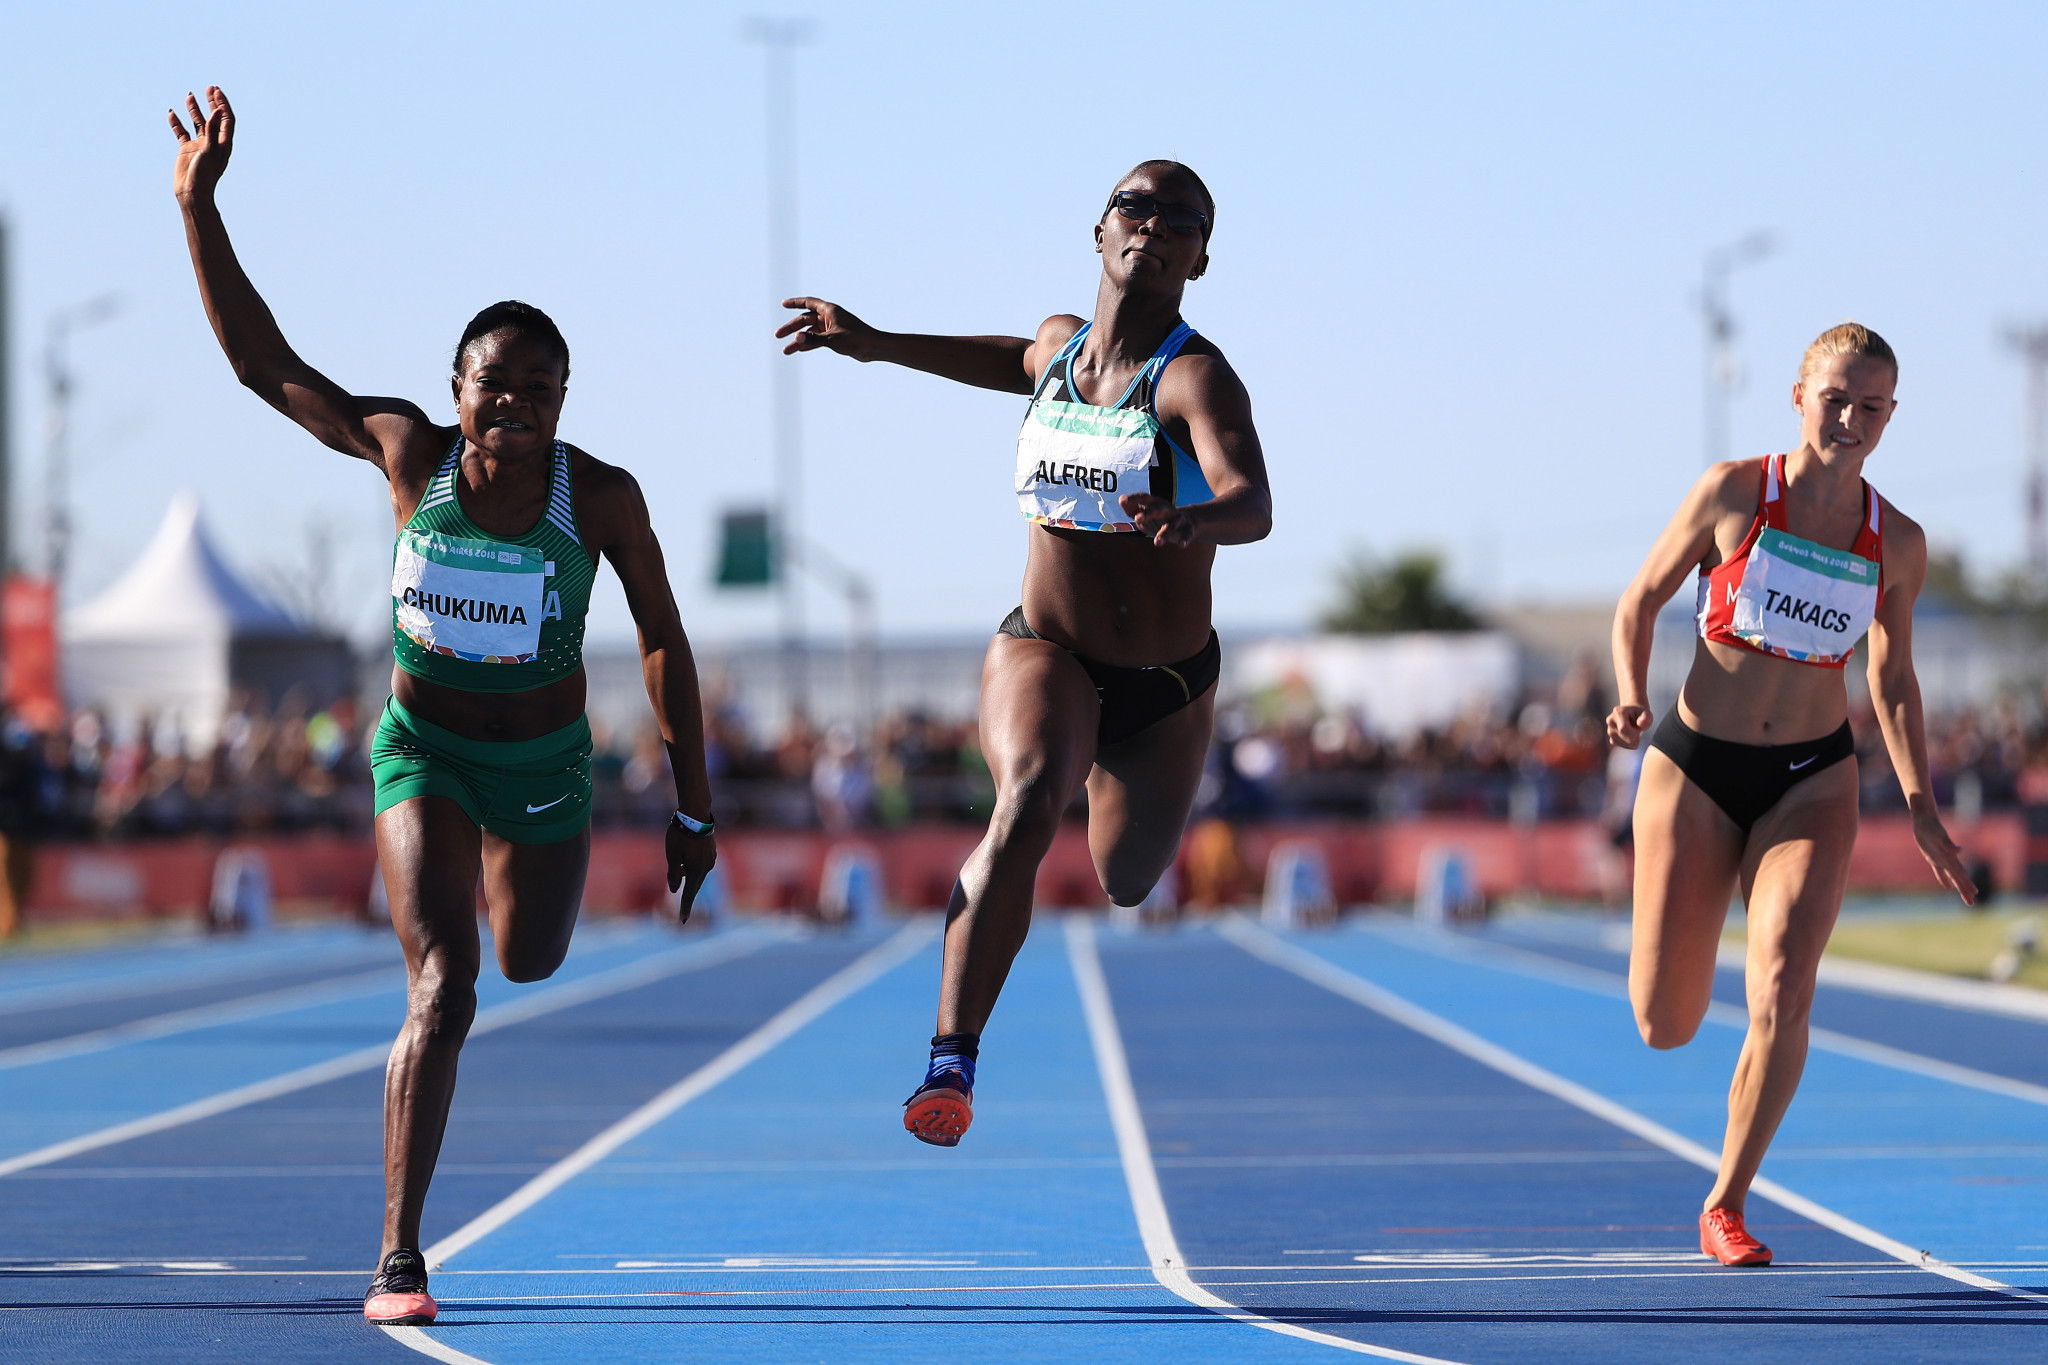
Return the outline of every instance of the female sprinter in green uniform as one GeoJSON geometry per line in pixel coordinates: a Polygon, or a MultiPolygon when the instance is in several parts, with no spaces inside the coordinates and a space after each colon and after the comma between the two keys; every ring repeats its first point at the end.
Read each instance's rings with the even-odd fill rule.
{"type": "Polygon", "coordinates": [[[1218,349],[1180,319],[1184,285],[1206,271],[1214,202],[1198,176],[1175,161],[1146,161],[1121,180],[1093,230],[1103,266],[1092,320],[1055,314],[1032,337],[930,337],[879,331],[832,303],[805,296],[784,301],[800,314],[780,328],[788,353],[823,348],[863,361],[886,360],[975,386],[1032,397],[1016,456],[1014,489],[1031,527],[1021,606],[1003,622],[986,655],[979,726],[997,797],[988,834],[964,866],[949,909],[937,1027],[925,1080],[906,1106],[905,1127],[924,1142],[954,1146],[968,1125],[980,1034],[1029,927],[1035,875],[1069,804],[1086,785],[1091,853],[1104,891],[1120,906],[1140,903],[1174,858],[1210,744],[1219,653],[1211,622],[1210,572],[1216,545],[1259,541],[1270,529],[1270,496],[1246,390],[1218,349]]]}
{"type": "Polygon", "coordinates": [[[1893,412],[1898,363],[1888,343],[1858,324],[1824,332],[1806,351],[1791,397],[1801,419],[1801,445],[1790,454],[1716,465],[1700,479],[1623,597],[1614,622],[1613,649],[1620,701],[1607,720],[1610,742],[1632,750],[1650,727],[1646,680],[1655,616],[1690,574],[1700,579],[1699,643],[1675,707],[1650,736],[1634,810],[1636,863],[1630,991],[1642,1037],[1653,1048],[1673,1048],[1691,1040],[1710,1003],[1719,937],[1732,894],[1739,889],[1747,906],[1748,1030],[1732,1085],[1719,1175],[1700,1216],[1701,1250],[1728,1265],[1768,1265],[1772,1254],[1744,1228],[1745,1196],[1801,1076],[1818,963],[1839,911],[1858,823],[1858,781],[1843,669],[1858,639],[1869,633],[1868,681],[1883,737],[1909,806],[1918,844],[1938,880],[1970,903],[1976,892],[1940,820],[1931,792],[1921,701],[1911,654],[1912,611],[1927,570],[1924,532],[1866,484],[1862,473],[1893,412]]]}
{"type": "Polygon", "coordinates": [[[399,533],[393,569],[394,689],[373,741],[377,843],[393,921],[409,967],[408,1015],[389,1062],[386,1090],[386,1214],[379,1269],[366,1300],[365,1317],[387,1326],[431,1322],[438,1309],[428,1292],[418,1226],[451,1101],[459,1052],[473,1016],[480,951],[473,896],[482,875],[500,969],[514,982],[543,980],[563,961],[581,898],[589,852],[590,748],[580,647],[590,586],[600,557],[614,563],[639,632],[646,684],[675,774],[679,814],[667,829],[668,879],[685,915],[715,859],[696,672],[641,493],[631,476],[555,439],[568,373],[568,350],[550,319],[524,303],[494,304],[465,329],[454,360],[455,425],[439,425],[406,400],[352,396],[298,358],[236,260],[213,195],[231,154],[235,116],[217,87],[206,112],[188,95],[189,131],[171,114],[179,148],[174,181],[205,312],[240,381],[331,448],[373,464],[386,474],[399,533]]]}

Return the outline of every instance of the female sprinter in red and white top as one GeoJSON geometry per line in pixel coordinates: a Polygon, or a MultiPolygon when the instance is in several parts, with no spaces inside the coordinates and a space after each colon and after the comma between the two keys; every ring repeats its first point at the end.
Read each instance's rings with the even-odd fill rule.
{"type": "Polygon", "coordinates": [[[1804,355],[1792,396],[1802,427],[1792,453],[1716,465],[1698,481],[1620,601],[1612,633],[1619,699],[1607,722],[1610,742],[1635,749],[1651,727],[1646,681],[1655,615],[1690,575],[1700,579],[1699,643],[1677,703],[1650,735],[1634,811],[1636,861],[1630,991],[1641,1035],[1655,1049],[1678,1047],[1692,1039],[1709,1005],[1721,931],[1732,893],[1739,889],[1747,906],[1748,1031],[1732,1085],[1720,1169],[1700,1220],[1702,1250],[1727,1265],[1765,1265],[1772,1254],[1743,1227],[1746,1194],[1801,1076],[1818,963],[1838,914],[1858,824],[1859,786],[1843,668],[1858,639],[1869,633],[1868,680],[1883,738],[1911,811],[1916,839],[1936,878],[1970,904],[1976,891],[1939,817],[1932,794],[1920,694],[1911,657],[1912,610],[1927,569],[1924,533],[1866,483],[1862,473],[1896,406],[1897,358],[1883,338],[1853,322],[1822,333],[1804,355]]]}

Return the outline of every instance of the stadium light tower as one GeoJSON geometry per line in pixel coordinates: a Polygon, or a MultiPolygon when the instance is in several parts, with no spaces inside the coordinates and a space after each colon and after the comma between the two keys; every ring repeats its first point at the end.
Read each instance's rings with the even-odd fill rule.
{"type": "Polygon", "coordinates": [[[10,260],[9,249],[9,226],[5,213],[0,213],[0,577],[11,567],[12,543],[11,529],[12,435],[9,379],[11,368],[10,333],[12,303],[9,291],[10,260]]]}
{"type": "Polygon", "coordinates": [[[1740,363],[1733,344],[1737,328],[1727,300],[1729,278],[1738,268],[1760,261],[1773,253],[1776,245],[1772,235],[1760,229],[1735,242],[1710,251],[1705,258],[1699,301],[1705,330],[1705,365],[1703,416],[1705,461],[1709,465],[1728,459],[1729,400],[1742,379],[1740,363]]]}
{"type": "MultiPolygon", "coordinates": [[[[768,262],[772,295],[778,301],[802,287],[798,275],[798,228],[793,71],[795,49],[809,41],[814,27],[808,20],[752,16],[744,24],[745,37],[762,45],[765,62],[768,262]]],[[[776,474],[775,571],[780,608],[785,688],[792,714],[807,710],[809,688],[801,593],[795,562],[803,538],[800,515],[802,466],[800,367],[771,350],[771,427],[776,474]]]]}
{"type": "Polygon", "coordinates": [[[2037,584],[2048,582],[2048,324],[2008,328],[2005,340],[2020,353],[2027,367],[2027,415],[2025,497],[2027,567],[2037,584]]]}
{"type": "Polygon", "coordinates": [[[103,323],[117,315],[123,304],[118,296],[109,292],[56,312],[49,321],[45,358],[48,399],[46,418],[46,541],[47,567],[52,591],[60,591],[67,568],[72,526],[69,501],[71,405],[73,382],[66,346],[72,334],[103,323]]]}

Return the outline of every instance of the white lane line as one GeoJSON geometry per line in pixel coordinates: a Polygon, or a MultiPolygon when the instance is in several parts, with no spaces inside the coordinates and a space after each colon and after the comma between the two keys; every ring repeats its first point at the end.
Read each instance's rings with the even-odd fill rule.
{"type": "Polygon", "coordinates": [[[489,1362],[458,1350],[433,1337],[427,1330],[417,1327],[395,1327],[383,1329],[388,1338],[424,1355],[455,1365],[492,1365],[489,1362]]]}
{"type": "MultiPolygon", "coordinates": [[[[1995,1013],[2030,1022],[2048,1023],[2048,991],[2023,985],[1987,981],[1847,957],[1831,950],[1820,962],[1819,977],[1822,983],[1980,1013],[1995,1013]]],[[[1517,915],[1509,927],[1564,947],[1599,948],[1626,954],[1629,928],[1625,918],[1590,927],[1579,917],[1549,911],[1517,915]],[[1598,926],[1598,935],[1586,932],[1598,926]]],[[[1723,967],[1739,969],[1746,964],[1743,946],[1725,941],[1717,949],[1717,963],[1723,967]]]]}
{"type": "MultiPolygon", "coordinates": [[[[134,1119],[0,1161],[0,1177],[199,1120],[385,1064],[392,1045],[378,1044],[153,1114],[134,1119]]],[[[689,944],[484,1010],[477,1015],[468,1035],[473,1037],[586,1002],[649,984],[666,976],[723,962],[782,940],[782,935],[741,929],[707,942],[689,944]]]]}
{"type": "MultiPolygon", "coordinates": [[[[1719,1170],[1718,1154],[1589,1089],[1546,1070],[1402,998],[1236,917],[1219,922],[1217,932],[1250,954],[1338,994],[1536,1089],[1542,1090],[1653,1143],[1711,1173],[1719,1170]]],[[[2034,1302],[2048,1302],[2048,1294],[2017,1288],[1963,1269],[1852,1220],[1769,1179],[1758,1176],[1751,1188],[1787,1209],[1895,1259],[1966,1284],[2034,1302]]]]}
{"type": "MultiPolygon", "coordinates": [[[[1669,1160],[1660,1149],[1629,1149],[1576,1153],[1460,1153],[1403,1155],[1337,1154],[1192,1157],[1154,1157],[1154,1167],[1168,1169],[1335,1169],[1391,1167],[1651,1164],[1669,1160]]],[[[312,1165],[156,1165],[81,1167],[18,1173],[23,1180],[152,1180],[359,1179],[381,1175],[383,1167],[370,1163],[312,1165]]],[[[613,1161],[608,1168],[614,1174],[644,1176],[727,1174],[866,1174],[930,1170],[930,1162],[907,1159],[613,1161]]],[[[1775,1150],[1778,1159],[1923,1161],[1932,1160],[2040,1159],[2048,1156],[2048,1146],[1801,1149],[1790,1145],[1775,1150]]],[[[1122,1168],[1118,1157],[981,1158],[947,1163],[948,1168],[981,1171],[1059,1171],[1122,1168]]],[[[436,1174],[455,1176],[541,1175],[548,1167],[538,1162],[476,1163],[439,1163],[436,1174]]]]}
{"type": "MultiPolygon", "coordinates": [[[[203,962],[148,965],[82,979],[21,986],[0,994],[0,1015],[52,1008],[112,998],[127,998],[202,985],[222,984],[321,961],[320,945],[307,943],[272,947],[253,955],[203,962]]],[[[367,952],[366,945],[351,942],[333,965],[338,970],[389,960],[390,952],[367,952]]],[[[183,945],[183,940],[173,940],[163,946],[174,953],[183,945]]]]}
{"type": "MultiPolygon", "coordinates": [[[[1216,1281],[1227,1286],[1353,1285],[1528,1282],[1678,1278],[1728,1281],[1731,1271],[1694,1256],[1695,1264],[1666,1270],[1483,1274],[1360,1274],[1306,1278],[1216,1281]]],[[[55,1279],[120,1269],[133,1278],[336,1278],[359,1281],[364,1273],[360,1266],[346,1269],[301,1269],[294,1267],[217,1270],[142,1267],[111,1260],[50,1267],[5,1267],[13,1275],[46,1274],[55,1279]]],[[[720,1294],[841,1294],[906,1292],[907,1286],[893,1285],[822,1289],[787,1286],[752,1290],[640,1291],[592,1292],[581,1289],[537,1297],[569,1299],[648,1296],[671,1297],[720,1294]]],[[[665,1270],[445,1269],[435,1273],[442,1279],[529,1279],[654,1276],[669,1277],[687,1272],[665,1270]]],[[[1766,1278],[1901,1276],[1925,1274],[1919,1267],[1890,1262],[1868,1262],[1844,1270],[1824,1264],[1773,1267],[1778,1273],[1766,1278]]],[[[979,1267],[979,1272],[999,1271],[1017,1274],[1146,1272],[1147,1266],[979,1267]]],[[[1344,1266],[1209,1266],[1205,1273],[1264,1271],[1332,1272],[1352,1269],[1344,1266]]],[[[1033,1287],[982,1283],[974,1286],[921,1286],[922,1292],[954,1292],[961,1287],[992,1291],[1033,1287]]],[[[1975,1265],[2031,1271],[2041,1267],[2034,1264],[1971,1262],[1975,1265]]],[[[0,1311],[47,1312],[47,1305],[0,1305],[0,1311]]],[[[472,1306],[498,1301],[499,1295],[465,1301],[472,1306]]],[[[760,1275],[762,1271],[725,1271],[724,1275],[760,1275]]],[[[1124,1287],[1155,1287],[1155,1279],[1124,1287]]]]}
{"type": "Polygon", "coordinates": [[[1440,1358],[1410,1353],[1309,1329],[1253,1313],[1225,1300],[1195,1282],[1189,1274],[1167,1212],[1096,945],[1093,925],[1077,916],[1069,916],[1065,928],[1068,955],[1081,996],[1100,1078],[1109,1109],[1138,1226],[1155,1281],[1178,1297],[1235,1321],[1354,1353],[1420,1365],[1454,1365],[1440,1358]]]}
{"type": "Polygon", "coordinates": [[[663,1119],[764,1055],[835,1005],[859,991],[921,949],[936,930],[921,920],[905,927],[791,1003],[751,1033],[602,1132],[517,1191],[423,1252],[429,1264],[441,1263],[498,1228],[663,1119]]]}
{"type": "Polygon", "coordinates": [[[360,974],[293,986],[254,995],[139,1019],[109,1027],[0,1050],[0,1070],[55,1060],[221,1024],[243,1021],[272,1013],[329,1004],[403,986],[403,968],[387,965],[360,974]]]}
{"type": "MultiPolygon", "coordinates": [[[[441,1263],[512,1220],[606,1156],[755,1061],[834,1006],[869,985],[921,949],[937,929],[922,921],[911,923],[797,999],[750,1034],[631,1113],[469,1223],[425,1250],[425,1260],[438,1271],[441,1263]]],[[[442,1360],[456,1360],[421,1327],[387,1329],[394,1340],[442,1360]]]]}
{"type": "MultiPolygon", "coordinates": [[[[487,1295],[472,1302],[479,1308],[505,1303],[691,1297],[702,1298],[768,1296],[780,1297],[976,1293],[1027,1293],[1057,1291],[1125,1290],[1155,1287],[1156,1280],[1129,1282],[1095,1282],[1032,1284],[910,1285],[838,1288],[780,1287],[744,1289],[589,1292],[523,1295],[487,1295]]],[[[1355,1285],[1438,1284],[1690,1279],[1726,1281],[1732,1272],[1725,1266],[1698,1266],[1687,1270],[1639,1273],[1313,1278],[1216,1281],[1219,1287],[1275,1288],[1355,1285]]],[[[1915,1267],[1882,1263],[1864,1271],[1816,1271],[1788,1268],[1780,1278],[1918,1274],[1915,1267]]],[[[1546,1311],[1540,1308],[1508,1307],[1462,1310],[1518,1323],[1546,1311]]],[[[1832,1304],[1805,1308],[1815,1322],[1833,1322],[1841,1310],[1832,1304]]],[[[1583,1304],[1546,1310],[1576,1317],[1584,1314],[1583,1304]]],[[[880,1311],[920,1311],[917,1305],[883,1305],[880,1311]]],[[[1778,1311],[1802,1312],[1796,1304],[1778,1311]]]]}
{"type": "Polygon", "coordinates": [[[1826,984],[1978,1012],[1992,1012],[2035,1023],[2048,1023],[2048,993],[2033,987],[1973,980],[1834,956],[1824,956],[1819,967],[1819,979],[1826,984]]]}
{"type": "MultiPolygon", "coordinates": [[[[1489,941],[1468,942],[1443,935],[1417,933],[1388,936],[1396,943],[1444,957],[1476,961],[1613,998],[1628,999],[1626,978],[1618,973],[1553,958],[1535,950],[1489,941]]],[[[1975,1069],[1822,1027],[1809,1027],[1809,1043],[1815,1048],[1883,1066],[2032,1103],[2048,1105],[2048,1086],[1975,1069]]],[[[1718,1024],[1740,1030],[1748,1029],[1747,1010],[1721,1001],[1710,1002],[1705,1017],[1718,1024]]]]}

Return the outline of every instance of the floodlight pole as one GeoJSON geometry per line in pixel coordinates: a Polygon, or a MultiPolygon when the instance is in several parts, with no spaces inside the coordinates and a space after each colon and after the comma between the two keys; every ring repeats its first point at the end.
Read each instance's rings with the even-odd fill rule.
{"type": "Polygon", "coordinates": [[[792,551],[808,571],[827,581],[845,597],[849,616],[848,674],[852,707],[857,732],[865,739],[878,733],[880,716],[878,642],[874,589],[868,577],[843,563],[814,542],[806,542],[792,551]]]}
{"type": "Polygon", "coordinates": [[[70,436],[73,377],[69,364],[67,344],[72,334],[106,322],[119,313],[122,300],[110,292],[58,311],[49,320],[45,356],[48,402],[45,433],[46,464],[45,469],[47,503],[45,537],[48,573],[52,594],[60,593],[67,570],[72,529],[69,490],[71,457],[70,436]]]}
{"type": "MultiPolygon", "coordinates": [[[[795,562],[804,543],[801,521],[802,455],[800,367],[773,353],[770,383],[772,441],[776,473],[774,559],[780,614],[785,691],[792,716],[808,711],[809,685],[802,598],[795,562]]],[[[792,69],[795,49],[809,41],[813,26],[807,20],[753,16],[746,21],[745,37],[762,45],[765,62],[767,246],[771,291],[776,302],[798,289],[798,208],[792,69]]]]}
{"type": "Polygon", "coordinates": [[[1731,244],[1714,249],[1705,256],[1700,301],[1705,337],[1703,417],[1705,463],[1711,465],[1728,459],[1730,398],[1742,380],[1734,345],[1737,326],[1728,303],[1728,280],[1737,268],[1763,260],[1775,250],[1775,242],[1768,232],[1757,231],[1731,244]]]}
{"type": "Polygon", "coordinates": [[[2027,424],[2024,489],[2027,568],[2037,584],[2048,583],[2048,325],[2009,328],[2004,339],[2020,353],[2027,368],[2027,424]]]}
{"type": "MultiPolygon", "coordinates": [[[[8,221],[4,213],[0,213],[0,601],[4,601],[4,579],[11,569],[12,540],[11,531],[13,458],[9,375],[11,370],[10,324],[12,315],[12,302],[9,291],[11,259],[8,221]]],[[[4,644],[0,644],[0,658],[4,658],[4,644]]]]}

